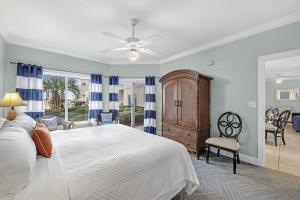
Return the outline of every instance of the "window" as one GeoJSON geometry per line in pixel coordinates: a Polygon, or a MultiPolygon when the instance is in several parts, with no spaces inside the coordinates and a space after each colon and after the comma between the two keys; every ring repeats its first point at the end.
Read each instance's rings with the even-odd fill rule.
{"type": "Polygon", "coordinates": [[[63,72],[45,72],[45,75],[43,76],[44,92],[45,116],[58,116],[74,122],[81,121],[88,121],[88,111],[89,95],[90,79],[88,76],[64,74],[63,72]]]}
{"type": "Polygon", "coordinates": [[[276,100],[298,100],[299,88],[292,88],[290,89],[279,89],[275,90],[275,96],[276,100]]]}

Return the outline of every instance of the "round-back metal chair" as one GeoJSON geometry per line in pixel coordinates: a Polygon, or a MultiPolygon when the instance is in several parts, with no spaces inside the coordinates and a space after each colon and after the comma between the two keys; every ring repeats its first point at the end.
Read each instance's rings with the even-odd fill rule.
{"type": "Polygon", "coordinates": [[[290,110],[286,110],[282,112],[279,116],[275,123],[275,125],[277,128],[283,130],[281,129],[285,129],[286,126],[291,113],[291,111],[290,110]]]}
{"type": "Polygon", "coordinates": [[[285,146],[286,144],[284,135],[285,133],[285,129],[289,118],[291,114],[291,112],[290,110],[286,110],[281,113],[280,114],[277,119],[270,123],[265,125],[265,139],[267,142],[267,136],[269,132],[273,133],[274,137],[274,142],[276,147],[277,145],[277,138],[280,137],[282,138],[282,141],[285,146]]]}
{"type": "Polygon", "coordinates": [[[235,113],[231,112],[226,112],[221,115],[218,120],[218,128],[220,135],[220,137],[223,137],[232,138],[238,141],[238,136],[240,135],[242,128],[242,121],[239,115],[235,113]]]}
{"type": "Polygon", "coordinates": [[[276,147],[277,145],[277,137],[280,137],[281,136],[283,144],[286,145],[284,134],[285,134],[285,129],[289,118],[291,114],[291,111],[290,110],[286,110],[284,111],[280,114],[278,118],[275,122],[275,126],[277,127],[277,130],[274,131],[274,135],[275,141],[276,147]],[[281,134],[278,134],[279,133],[281,134]]]}
{"type": "Polygon", "coordinates": [[[209,163],[209,157],[210,147],[212,147],[217,148],[218,152],[218,157],[220,153],[220,150],[228,151],[232,153],[233,153],[233,172],[235,175],[236,171],[236,162],[240,163],[239,158],[239,152],[240,146],[238,142],[238,138],[241,132],[242,128],[242,121],[239,115],[233,112],[225,112],[218,118],[218,122],[217,126],[219,131],[219,137],[211,137],[209,138],[205,141],[206,145],[206,162],[209,163]]]}

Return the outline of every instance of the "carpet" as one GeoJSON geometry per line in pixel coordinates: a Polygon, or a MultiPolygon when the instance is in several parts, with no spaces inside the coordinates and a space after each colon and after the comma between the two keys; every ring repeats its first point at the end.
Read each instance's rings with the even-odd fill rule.
{"type": "Polygon", "coordinates": [[[197,160],[195,155],[191,154],[192,161],[196,171],[200,184],[200,188],[190,196],[186,194],[182,195],[184,200],[259,200],[300,200],[300,178],[273,170],[268,169],[249,164],[243,162],[237,165],[237,173],[235,176],[232,171],[232,159],[223,156],[217,157],[211,152],[210,160],[210,164],[206,164],[205,158],[201,156],[200,160],[197,160]]]}

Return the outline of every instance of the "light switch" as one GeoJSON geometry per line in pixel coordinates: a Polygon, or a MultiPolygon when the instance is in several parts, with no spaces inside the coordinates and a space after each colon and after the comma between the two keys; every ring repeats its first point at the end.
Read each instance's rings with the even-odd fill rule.
{"type": "Polygon", "coordinates": [[[257,105],[256,101],[250,100],[248,103],[248,107],[251,108],[256,108],[257,106],[257,105]]]}

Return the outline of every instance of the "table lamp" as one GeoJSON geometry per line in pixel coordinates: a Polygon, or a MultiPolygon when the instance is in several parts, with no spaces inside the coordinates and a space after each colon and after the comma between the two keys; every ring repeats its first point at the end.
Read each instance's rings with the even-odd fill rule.
{"type": "Polygon", "coordinates": [[[1,102],[0,103],[0,107],[11,107],[11,109],[7,114],[7,120],[11,120],[10,121],[15,119],[17,114],[16,110],[13,108],[16,106],[24,106],[26,105],[23,101],[19,94],[19,92],[15,92],[13,93],[6,93],[1,102]]]}

